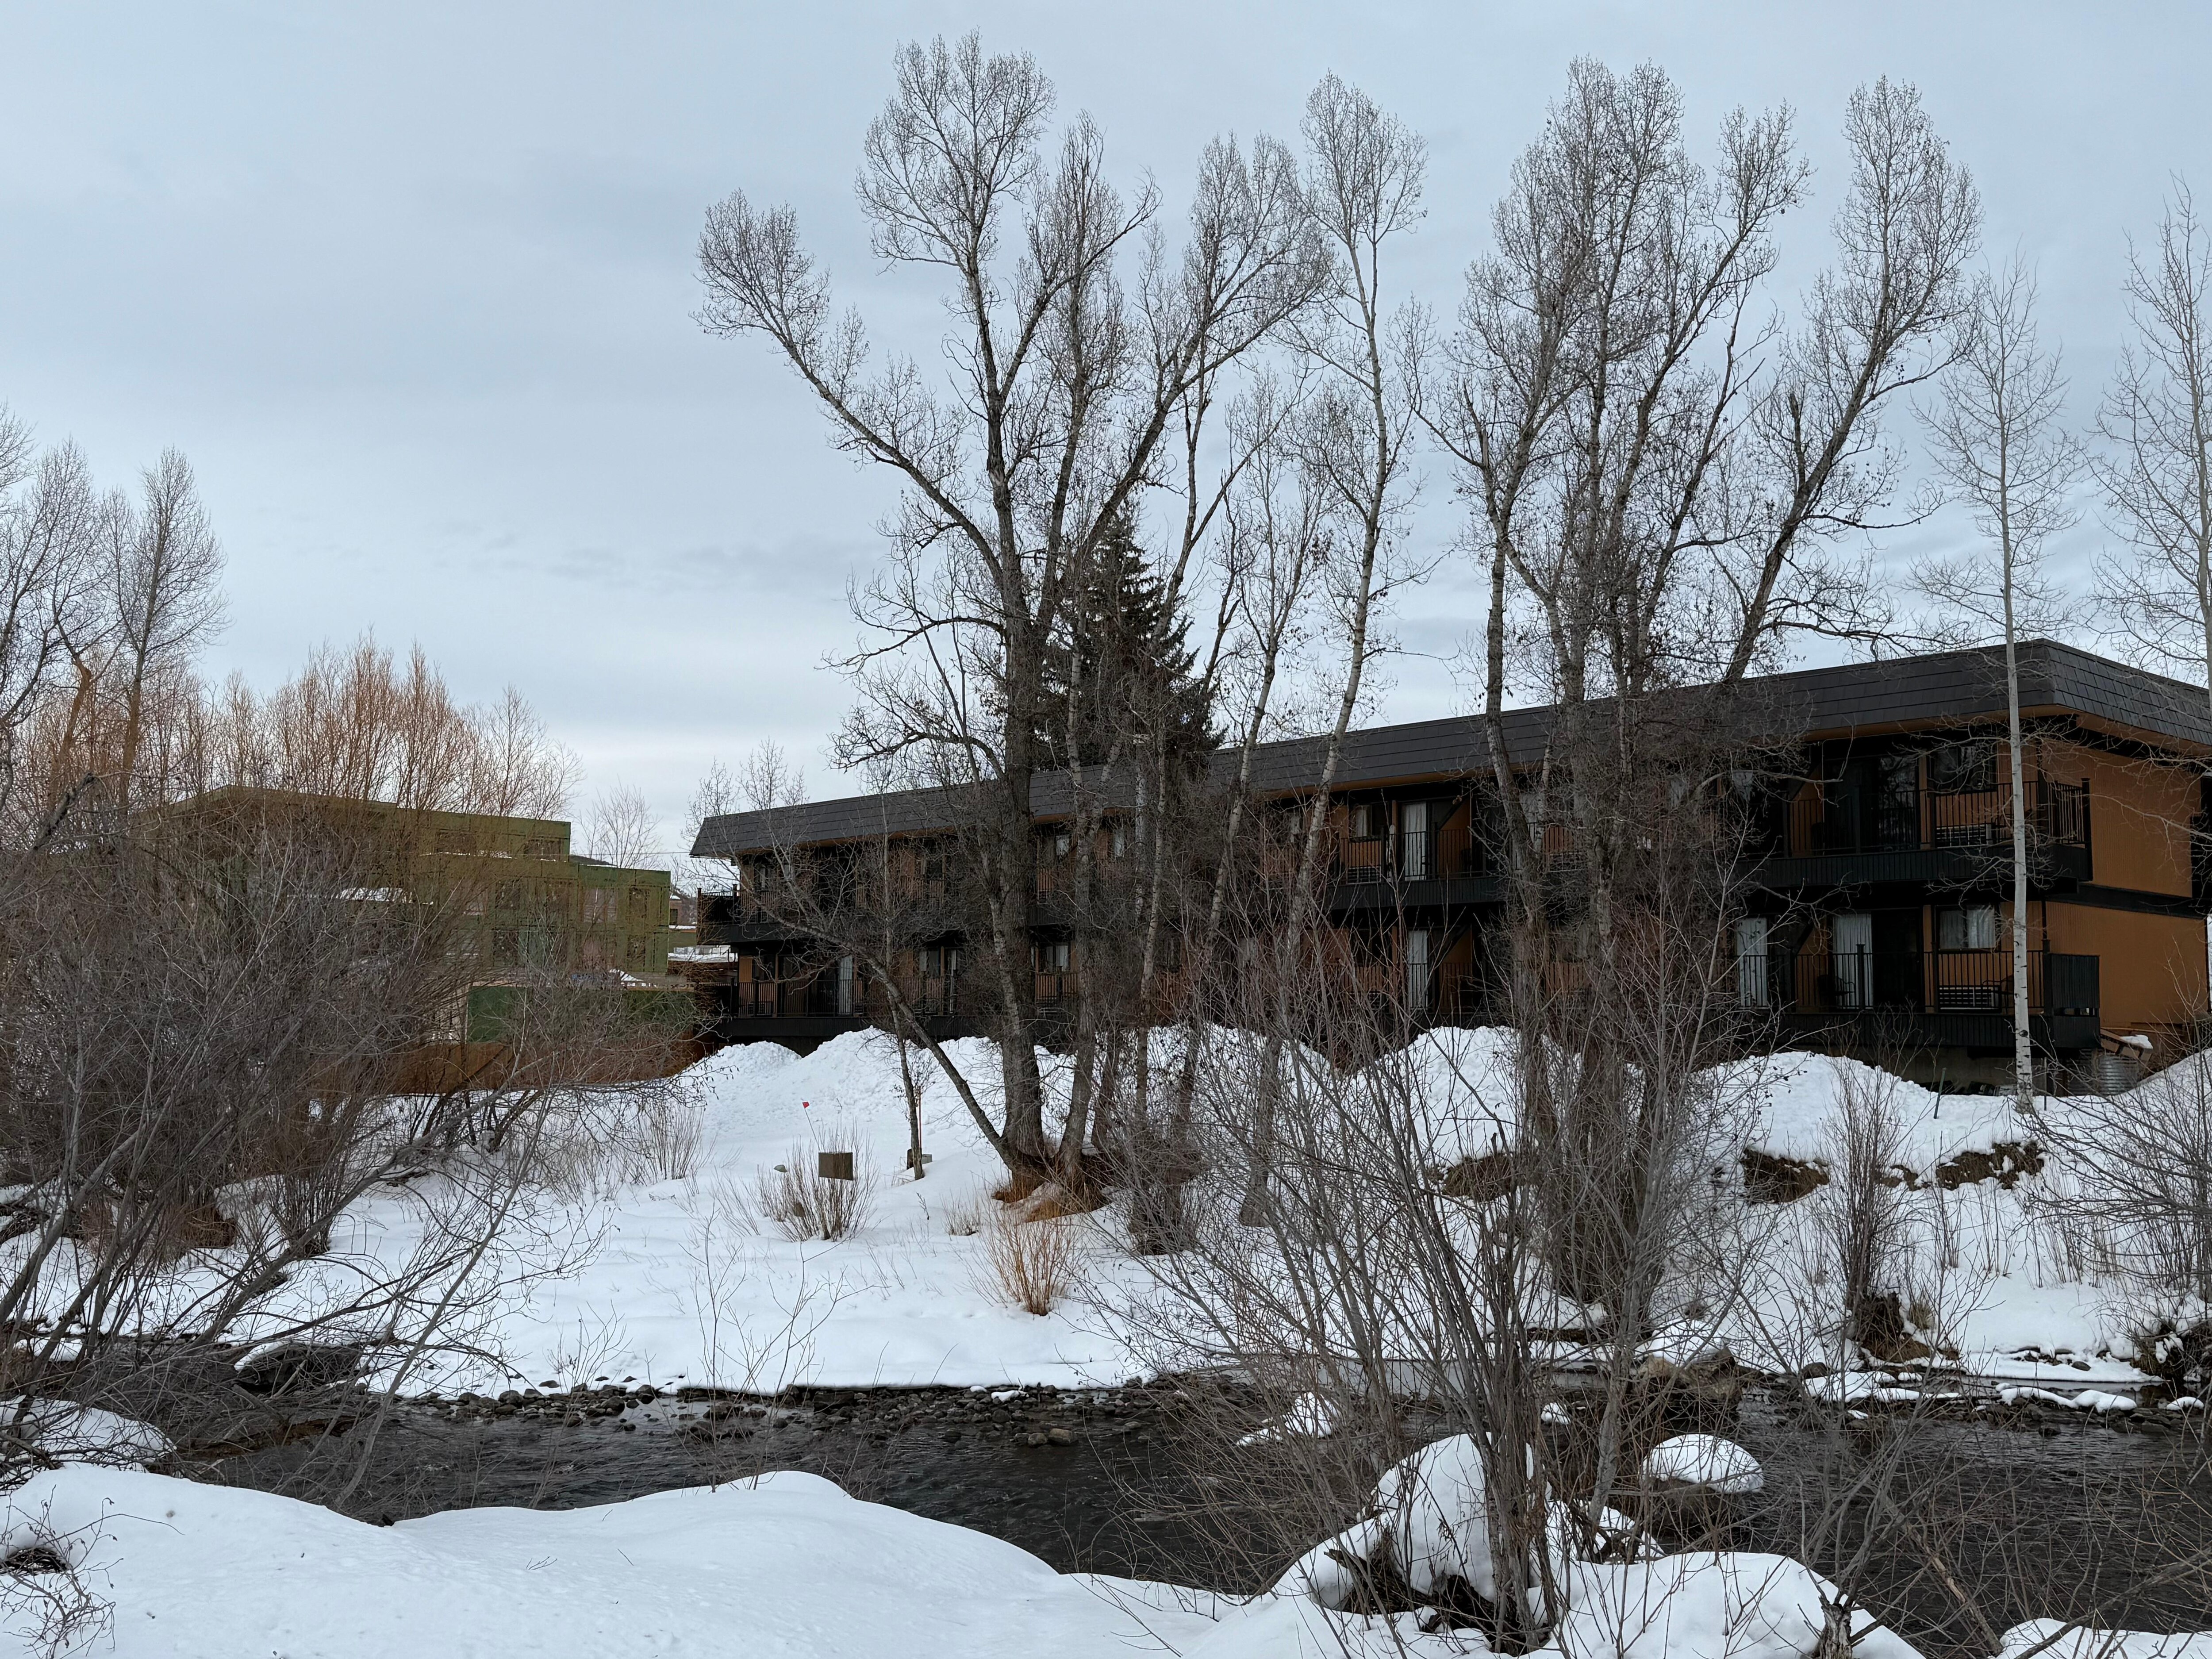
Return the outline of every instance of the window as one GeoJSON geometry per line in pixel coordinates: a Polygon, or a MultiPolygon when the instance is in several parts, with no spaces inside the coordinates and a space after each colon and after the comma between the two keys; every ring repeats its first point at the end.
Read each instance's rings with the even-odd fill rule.
{"type": "Polygon", "coordinates": [[[951,945],[939,945],[923,947],[921,955],[921,971],[925,978],[934,980],[957,976],[960,967],[960,947],[951,945]]]}
{"type": "Polygon", "coordinates": [[[1740,918],[1735,926],[1739,1004],[1747,1007],[1764,1007],[1769,1005],[1769,920],[1762,917],[1740,918]]]}
{"type": "Polygon", "coordinates": [[[634,921],[643,921],[647,915],[647,889],[641,884],[632,884],[628,890],[629,915],[634,921]]]}
{"type": "Polygon", "coordinates": [[[494,908],[508,913],[520,908],[523,903],[524,883],[516,879],[506,879],[498,883],[495,890],[494,908]]]}
{"type": "Polygon", "coordinates": [[[586,926],[607,924],[613,920],[613,896],[611,890],[603,888],[592,887],[586,889],[584,895],[584,920],[586,926]]]}
{"type": "Polygon", "coordinates": [[[1038,971],[1048,974],[1066,972],[1071,965],[1072,951],[1070,940],[1040,941],[1036,947],[1038,971]]]}
{"type": "Polygon", "coordinates": [[[1406,934],[1405,965],[1407,983],[1406,991],[1408,1007],[1415,1011],[1425,1011],[1428,1006],[1431,986],[1430,933],[1426,928],[1409,928],[1406,934]]]}
{"type": "Polygon", "coordinates": [[[631,936],[626,941],[626,959],[631,965],[641,966],[646,963],[647,955],[647,941],[643,937],[631,936]]]}
{"type": "Polygon", "coordinates": [[[1993,739],[1978,738],[1962,741],[1936,750],[1929,757],[1930,787],[1942,793],[1973,793],[1994,790],[1996,787],[1996,749],[1993,739]]]}
{"type": "Polygon", "coordinates": [[[564,844],[560,838],[530,838],[523,842],[523,857],[543,860],[556,860],[565,856],[564,844]]]}
{"type": "Polygon", "coordinates": [[[1832,969],[1836,1008],[1859,1009],[1871,1006],[1873,976],[1873,918],[1870,913],[1841,913],[1831,918],[1832,969]]]}
{"type": "Polygon", "coordinates": [[[1363,841],[1380,838],[1384,815],[1382,808],[1379,803],[1357,803],[1349,807],[1351,839],[1363,841]]]}
{"type": "Polygon", "coordinates": [[[1937,914],[1937,942],[1939,950],[1980,951],[1996,949],[1997,939],[1997,907],[1983,904],[1940,910],[1937,914]]]}
{"type": "Polygon", "coordinates": [[[1115,859],[1121,859],[1127,855],[1126,824],[1117,818],[1109,827],[1109,856],[1115,859]]]}
{"type": "Polygon", "coordinates": [[[1401,865],[1403,876],[1409,880],[1425,879],[1431,874],[1429,840],[1429,804],[1424,800],[1406,803],[1401,812],[1401,865]]]}

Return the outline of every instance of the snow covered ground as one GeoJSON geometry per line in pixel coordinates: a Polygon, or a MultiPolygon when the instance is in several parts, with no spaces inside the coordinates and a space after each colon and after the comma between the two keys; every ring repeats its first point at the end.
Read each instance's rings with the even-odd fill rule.
{"type": "MultiPolygon", "coordinates": [[[[484,1362],[423,1376],[415,1387],[494,1389],[611,1378],[771,1390],[783,1385],[1110,1385],[1143,1370],[1081,1292],[1042,1318],[1012,1308],[996,1289],[976,1226],[1003,1172],[957,1096],[925,1054],[914,1054],[930,1163],[921,1182],[905,1173],[906,1107],[894,1045],[879,1033],[837,1038],[806,1057],[765,1042],[721,1050],[691,1073],[701,1150],[687,1177],[595,1188],[563,1212],[575,1259],[510,1297],[472,1335],[506,1370],[484,1362]],[[848,1239],[793,1243],[758,1220],[751,1194],[763,1172],[824,1149],[854,1152],[870,1196],[864,1222],[848,1239]]],[[[1972,1373],[2063,1396],[2130,1397],[2149,1380],[2132,1361],[2146,1307],[2082,1265],[2031,1211],[2033,1198],[2063,1171],[1944,1187],[1934,1172],[1962,1157],[1997,1160],[2037,1137],[2005,1097],[1940,1096],[1892,1079],[1886,1086],[1902,1127],[1897,1160],[1916,1177],[1900,1194],[1918,1237],[1914,1299],[1935,1307],[1941,1340],[1972,1373]]],[[[1792,1370],[1807,1358],[1782,1337],[1833,1318],[1808,1270],[1812,1205],[1759,1206],[1751,1224],[1764,1282],[1718,1337],[1749,1364],[1792,1370]]],[[[1756,1063],[1756,1085],[1745,1088],[1744,1142],[1778,1158],[1826,1159],[1844,1091],[1879,1077],[1855,1062],[1790,1054],[1756,1063]]],[[[1511,1112],[1506,1032],[1436,1031],[1418,1052],[1444,1153],[1486,1152],[1511,1112]]],[[[377,1257],[414,1248],[409,1205],[381,1199],[357,1208],[344,1248],[377,1257]]],[[[996,1054],[979,1039],[950,1046],[988,1106],[996,1095],[996,1054]]],[[[1091,1223],[1090,1274],[1138,1276],[1091,1223]]]]}
{"type": "Polygon", "coordinates": [[[750,1485],[665,1492],[604,1507],[566,1511],[465,1509],[380,1528],[294,1499],[127,1471],[75,1466],[40,1476],[4,1499],[6,1553],[41,1547],[76,1567],[75,1586],[58,1572],[0,1579],[0,1639],[11,1651],[112,1654],[118,1659],[237,1659],[271,1653],[294,1659],[568,1659],[744,1653],[750,1659],[892,1659],[920,1655],[1106,1659],[1187,1649],[1212,1623],[1159,1595],[1151,1607],[1112,1585],[1059,1575],[1018,1548],[981,1534],[854,1500],[825,1480],[786,1472],[750,1485]],[[74,1641],[46,1643],[75,1613],[74,1641]]]}
{"type": "MultiPolygon", "coordinates": [[[[291,1498],[81,1463],[40,1474],[0,1502],[0,1642],[25,1655],[222,1659],[269,1653],[289,1659],[659,1659],[742,1652],[749,1659],[1121,1658],[1152,1652],[1207,1659],[1442,1659],[1489,1651],[1472,1631],[1423,1631],[1416,1615],[1364,1616],[1339,1610],[1310,1556],[1270,1591],[1243,1601],[1167,1586],[1057,1573],[1020,1549],[979,1533],[853,1499],[827,1480],[793,1472],[564,1512],[491,1508],[451,1511],[380,1528],[291,1498]]],[[[1693,1553],[1606,1565],[1563,1556],[1554,1571],[1569,1600],[1543,1659],[1606,1653],[1621,1659],[1798,1659],[1818,1650],[1826,1583],[1797,1562],[1766,1554],[1693,1553]]],[[[1386,1532],[1412,1571],[1484,1576],[1480,1485],[1462,1440],[1439,1443],[1402,1467],[1452,1477],[1417,1486],[1389,1474],[1377,1496],[1380,1516],[1334,1540],[1357,1554],[1386,1532]],[[1394,1479],[1410,1504],[1389,1504],[1394,1479]]],[[[2071,1659],[2212,1659],[2212,1636],[2062,1638],[2051,1650],[2071,1659]]],[[[1851,1650],[1864,1659],[1916,1659],[1910,1644],[1859,1617],[1851,1650]]],[[[2016,1654],[2057,1627],[2033,1624],[2008,1633],[2005,1651],[2016,1654]]]]}
{"type": "MultiPolygon", "coordinates": [[[[698,1153],[683,1178],[623,1182],[580,1152],[569,1188],[544,1196],[528,1231],[541,1261],[471,1313],[459,1341],[477,1357],[416,1374],[410,1390],[485,1390],[606,1380],[772,1390],[784,1385],[1111,1385],[1143,1370],[1100,1309],[1112,1298],[1077,1292],[1043,1317],[1012,1307],[997,1289],[977,1223],[999,1211],[987,1195],[1003,1173],[957,1097],[925,1054],[913,1056],[923,1102],[927,1179],[907,1174],[905,1102],[894,1044],[878,1033],[844,1036],[805,1057],[766,1042],[724,1049],[692,1069],[698,1153]],[[762,1174],[824,1150],[854,1152],[870,1195],[864,1221],[847,1239],[793,1243],[759,1219],[752,1193],[762,1174]]],[[[2053,1164],[2008,1188],[1990,1178],[1945,1188],[1934,1172],[1964,1156],[1995,1159],[2037,1137],[2003,1097],[1941,1097],[1893,1081],[1891,1098],[1903,1122],[1899,1159],[1915,1176],[1901,1196],[1917,1234],[1913,1291],[1937,1315],[1935,1342],[1991,1382],[2063,1397],[2136,1398],[2149,1379],[2134,1362],[2143,1328],[2163,1313],[2185,1325],[2203,1310],[2154,1307],[2103,1279],[2033,1212],[2034,1196],[2065,1175],[2053,1164]]],[[[1809,1262],[1814,1204],[1748,1206],[1746,1255],[1760,1265],[1759,1281],[1723,1328],[1692,1334],[1769,1370],[1795,1369],[1808,1358],[1788,1338],[1834,1319],[1809,1262]]],[[[1422,1040],[1417,1056],[1445,1157],[1487,1152],[1511,1115],[1507,1033],[1443,1030],[1422,1040]]],[[[1760,1062],[1741,1134],[1747,1144],[1781,1159],[1826,1158],[1844,1091],[1877,1075],[1851,1062],[1793,1054],[1760,1062]]],[[[265,1326],[349,1294],[358,1269],[402,1259],[422,1244],[420,1205],[394,1194],[356,1205],[337,1229],[332,1255],[298,1273],[268,1305],[265,1326]]],[[[1141,1272],[1112,1249],[1113,1211],[1084,1223],[1092,1285],[1141,1284],[1141,1272]]],[[[995,1105],[997,1056],[983,1041],[949,1045],[988,1106],[995,1105]]],[[[1863,1374],[1838,1387],[1893,1390],[1911,1383],[1863,1374]]]]}
{"type": "MultiPolygon", "coordinates": [[[[723,1049],[691,1071],[701,1150],[689,1177],[617,1186],[592,1194],[569,1218],[575,1237],[590,1242],[574,1271],[535,1281],[477,1339],[507,1361],[507,1374],[468,1365],[423,1379],[451,1390],[610,1379],[771,1391],[786,1384],[867,1385],[1118,1384],[1139,1370],[1080,1295],[1043,1317],[1011,1307],[996,1289],[977,1224],[1000,1208],[987,1197],[1005,1173],[951,1088],[925,1054],[913,1056],[922,1098],[927,1176],[917,1182],[906,1171],[907,1111],[894,1044],[878,1033],[842,1036],[806,1057],[765,1042],[723,1049]],[[863,1221],[847,1239],[795,1243],[758,1218],[756,1187],[781,1164],[811,1167],[823,1150],[854,1152],[866,1197],[863,1221]]],[[[393,1253],[412,1248],[409,1206],[396,1201],[362,1206],[347,1248],[393,1253]]],[[[996,1096],[996,1052],[979,1040],[948,1045],[987,1103],[996,1096]]],[[[1118,1271],[1103,1252],[1091,1271],[1118,1271]]]]}

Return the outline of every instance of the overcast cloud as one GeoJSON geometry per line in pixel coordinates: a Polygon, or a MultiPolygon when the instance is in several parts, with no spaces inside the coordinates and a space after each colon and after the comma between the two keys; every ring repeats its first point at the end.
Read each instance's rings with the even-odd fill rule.
{"type": "MultiPolygon", "coordinates": [[[[1698,149],[1732,105],[1793,104],[1817,194],[1787,229],[1781,300],[1822,262],[1840,173],[1837,130],[1851,87],[1881,73],[1912,81],[1984,189],[1990,248],[2039,262],[2046,328],[2062,337],[2084,418],[2118,347],[2125,234],[2150,230],[2173,172],[2212,187],[2203,7],[1992,4],[1355,5],[585,5],[20,4],[0,27],[0,397],[51,440],[74,435],[113,482],[175,443],[191,456],[229,554],[231,622],[208,667],[274,685],[322,640],[421,641],[467,698],[519,685],[590,769],[584,795],[621,781],[641,787],[672,827],[705,765],[772,735],[806,762],[817,795],[842,791],[822,752],[846,695],[819,659],[849,639],[845,580],[871,557],[890,489],[831,452],[800,389],[757,345],[709,340],[694,325],[693,247],[705,207],[732,188],[785,201],[881,336],[925,345],[937,314],[927,289],[873,266],[850,191],[859,145],[902,39],[980,27],[991,50],[1027,49],[1105,131],[1120,178],[1155,173],[1174,212],[1204,140],[1221,129],[1293,135],[1304,92],[1332,68],[1398,112],[1430,140],[1429,210],[1407,280],[1447,310],[1507,172],[1577,54],[1662,64],[1684,87],[1698,149]]],[[[1403,621],[1383,716],[1421,719],[1459,706],[1443,657],[1480,622],[1470,589],[1445,573],[1403,621]]],[[[1432,467],[1421,533],[1441,542],[1454,528],[1445,479],[1432,467]]]]}

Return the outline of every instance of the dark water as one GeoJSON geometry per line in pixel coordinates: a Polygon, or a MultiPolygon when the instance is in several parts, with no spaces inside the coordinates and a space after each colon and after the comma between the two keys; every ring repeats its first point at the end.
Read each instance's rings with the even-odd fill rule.
{"type": "MultiPolygon", "coordinates": [[[[798,1469],[830,1478],[855,1497],[983,1531],[1019,1545],[1061,1571],[1092,1571],[1186,1583],[1208,1580],[1205,1541],[1170,1516],[1200,1503],[1207,1486],[1172,1412],[1147,1405],[1106,1413],[1085,1396],[1028,1396],[1007,1404],[971,1400],[960,1391],[872,1395],[870,1408],[807,1405],[717,1419],[709,1402],[663,1400],[575,1426],[524,1417],[450,1422],[436,1413],[405,1408],[376,1428],[359,1485],[341,1490],[363,1464],[369,1425],[221,1462],[195,1471],[210,1479],[331,1502],[364,1520],[396,1521],[456,1507],[495,1504],[563,1509],[615,1502],[654,1492],[724,1482],[771,1470],[798,1469]],[[1027,1443],[1057,1427],[1067,1443],[1027,1443]]],[[[1219,1588],[1260,1589],[1247,1572],[1219,1588]]]]}
{"type": "MultiPolygon", "coordinates": [[[[855,1495],[1013,1541],[1061,1571],[1097,1571],[1241,1592],[1260,1588],[1286,1564],[1295,1543],[1252,1548],[1252,1540],[1277,1535],[1216,1414],[1201,1431],[1164,1389],[1084,1395],[1026,1393],[1002,1402],[952,1389],[836,1395],[779,1407],[665,1399],[574,1425],[531,1413],[483,1420],[407,1407],[385,1423],[202,1465],[202,1477],[318,1498],[375,1522],[483,1504],[568,1509],[789,1468],[828,1476],[855,1495]],[[1067,1443],[1032,1443],[1056,1427],[1067,1443]]],[[[1877,1425],[1850,1437],[1754,1394],[1727,1431],[1761,1459],[1767,1489],[1692,1526],[1705,1540],[1794,1555],[1857,1586],[1871,1611],[1932,1655],[1988,1655],[1994,1633],[2025,1619],[2102,1612],[2112,1622],[2168,1631],[2212,1626],[2212,1572],[2140,1589],[2159,1566],[2212,1545],[2212,1495],[2201,1436],[2063,1419],[2039,1424],[1917,1423],[1899,1456],[1877,1425]],[[1841,1503],[1870,1469],[1881,1479],[1841,1503]]]]}

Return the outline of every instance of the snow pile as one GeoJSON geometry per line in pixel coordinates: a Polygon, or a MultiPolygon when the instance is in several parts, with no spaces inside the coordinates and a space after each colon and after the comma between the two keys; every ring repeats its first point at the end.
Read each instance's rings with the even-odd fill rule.
{"type": "MultiPolygon", "coordinates": [[[[1455,1577],[1487,1598],[1496,1590],[1478,1449],[1469,1437],[1440,1439],[1387,1472],[1376,1487],[1372,1514],[1301,1559],[1269,1594],[1224,1616],[1220,1628],[1191,1650],[1196,1659],[1273,1659],[1280,1654],[1408,1655],[1419,1659],[1487,1651],[1472,1632],[1425,1628],[1422,1613],[1364,1614],[1346,1612],[1367,1571],[1389,1565],[1421,1596],[1442,1595],[1455,1577]]],[[[1832,1586],[1802,1565],[1778,1556],[1729,1552],[1592,1561],[1576,1545],[1564,1510],[1556,1507],[1548,1540],[1553,1578],[1567,1599],[1551,1641],[1538,1656],[1611,1655],[1620,1659],[1798,1659],[1817,1649],[1832,1586]]],[[[1687,1436],[1674,1443],[1677,1461],[1708,1472],[1713,1483],[1759,1478],[1757,1463],[1728,1442],[1687,1436]]],[[[1915,1659],[1914,1649],[1879,1626],[1862,1633],[1852,1650],[1865,1659],[1915,1659]]],[[[1612,1555],[1632,1530],[1624,1517],[1607,1515],[1612,1555]]]]}
{"type": "Polygon", "coordinates": [[[1496,1585],[1486,1509],[1486,1482],[1477,1444],[1470,1436],[1458,1435],[1434,1442],[1383,1473],[1374,1496],[1373,1514],[1311,1550],[1286,1572],[1282,1583],[1327,1608],[1340,1608],[1353,1599],[1365,1569],[1388,1563],[1421,1595],[1437,1595],[1449,1578],[1462,1579],[1483,1597],[1494,1596],[1496,1585]]]}
{"type": "MultiPolygon", "coordinates": [[[[800,1474],[774,1474],[752,1485],[667,1492],[598,1508],[559,1511],[483,1509],[453,1511],[380,1529],[295,1499],[118,1470],[75,1467],[37,1477],[4,1500],[0,1534],[8,1554],[37,1549],[72,1563],[82,1589],[106,1604],[106,1633],[84,1628],[76,1650],[131,1659],[229,1659],[268,1652],[341,1659],[553,1659],[742,1652],[750,1659],[895,1659],[922,1655],[1116,1659],[1150,1650],[1184,1650],[1211,1626],[1167,1596],[1109,1596],[999,1540],[851,1498],[830,1482],[800,1474]]],[[[38,1605],[0,1577],[0,1644],[33,1652],[38,1605]]]]}
{"type": "Polygon", "coordinates": [[[1728,1495],[1754,1493],[1764,1490],[1764,1470],[1750,1452],[1730,1440],[1707,1434],[1685,1434],[1662,1441],[1647,1455],[1643,1469],[1647,1481],[1702,1486],[1728,1495]]]}

